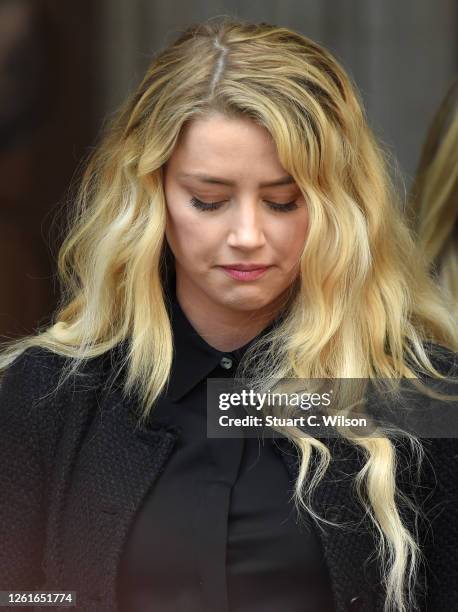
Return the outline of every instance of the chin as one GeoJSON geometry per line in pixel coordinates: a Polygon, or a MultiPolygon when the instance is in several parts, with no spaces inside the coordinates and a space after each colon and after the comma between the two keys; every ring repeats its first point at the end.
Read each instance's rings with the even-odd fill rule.
{"type": "MultiPolygon", "coordinates": [[[[258,310],[265,307],[271,300],[263,293],[262,295],[260,291],[258,295],[244,295],[241,291],[240,294],[236,296],[229,296],[223,300],[224,305],[238,311],[245,312],[249,312],[254,310],[258,310]]],[[[221,295],[219,300],[221,302],[221,295]]]]}

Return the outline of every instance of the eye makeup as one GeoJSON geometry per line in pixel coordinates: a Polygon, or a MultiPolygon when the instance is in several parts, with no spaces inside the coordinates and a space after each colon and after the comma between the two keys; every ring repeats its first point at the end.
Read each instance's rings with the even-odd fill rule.
{"type": "MultiPolygon", "coordinates": [[[[223,204],[225,202],[209,202],[211,203],[204,202],[193,196],[190,201],[191,205],[201,211],[211,211],[219,209],[223,204]]],[[[282,204],[273,202],[265,201],[271,209],[277,212],[289,212],[298,208],[296,201],[293,201],[282,204]]]]}

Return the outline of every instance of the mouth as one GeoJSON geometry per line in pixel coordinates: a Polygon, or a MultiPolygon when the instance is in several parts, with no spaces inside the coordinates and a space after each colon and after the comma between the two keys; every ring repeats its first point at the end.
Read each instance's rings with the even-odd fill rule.
{"type": "Polygon", "coordinates": [[[221,269],[232,278],[236,280],[247,281],[255,280],[263,276],[271,266],[263,266],[257,267],[247,266],[242,268],[241,266],[232,267],[228,266],[220,266],[221,269]]]}

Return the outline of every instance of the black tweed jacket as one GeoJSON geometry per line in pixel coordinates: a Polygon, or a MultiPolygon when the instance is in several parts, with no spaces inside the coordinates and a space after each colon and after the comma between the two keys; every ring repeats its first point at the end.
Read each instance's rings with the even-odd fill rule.
{"type": "MultiPolygon", "coordinates": [[[[71,590],[77,592],[77,612],[116,612],[116,573],[121,551],[131,520],[143,497],[165,467],[181,431],[154,421],[147,429],[137,429],[134,414],[134,400],[125,398],[117,385],[108,385],[111,359],[97,358],[86,365],[83,373],[61,386],[55,395],[49,393],[56,387],[64,358],[35,347],[23,353],[6,372],[0,387],[0,590],[71,590]],[[102,435],[90,438],[90,426],[95,418],[101,419],[102,435]]],[[[315,495],[315,504],[328,519],[347,524],[346,530],[328,526],[320,534],[331,576],[336,612],[383,612],[383,598],[373,530],[351,491],[351,479],[363,464],[359,451],[337,439],[332,439],[333,460],[315,495]]],[[[417,587],[418,609],[424,612],[458,612],[458,439],[423,439],[427,457],[423,464],[420,483],[416,486],[411,481],[412,466],[399,454],[398,485],[421,504],[427,520],[419,521],[420,542],[427,562],[417,587]]],[[[283,438],[279,443],[279,453],[293,476],[297,474],[297,457],[289,442],[283,438]]],[[[414,515],[406,507],[402,510],[405,522],[413,525],[414,515]]],[[[25,609],[49,611],[48,606],[25,609]]]]}

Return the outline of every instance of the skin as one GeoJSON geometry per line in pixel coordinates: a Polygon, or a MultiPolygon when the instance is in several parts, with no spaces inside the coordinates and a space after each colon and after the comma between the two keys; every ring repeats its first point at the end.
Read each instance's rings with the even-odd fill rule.
{"type": "Polygon", "coordinates": [[[175,259],[177,299],[183,311],[194,328],[208,344],[221,351],[231,351],[244,345],[261,332],[276,316],[283,307],[288,290],[299,273],[299,262],[306,238],[308,223],[306,204],[296,182],[263,188],[260,183],[271,182],[289,176],[278,160],[275,144],[268,131],[248,118],[229,118],[216,113],[207,117],[193,120],[183,129],[178,142],[164,169],[164,188],[167,205],[166,237],[175,259]],[[237,263],[259,263],[272,265],[260,279],[249,281],[234,280],[218,266],[237,263]],[[194,197],[207,203],[222,202],[217,210],[201,211],[189,202],[194,197]],[[297,208],[287,212],[272,210],[267,202],[283,204],[296,200],[297,208]],[[233,182],[232,186],[206,182],[190,175],[199,174],[233,182]]]}

